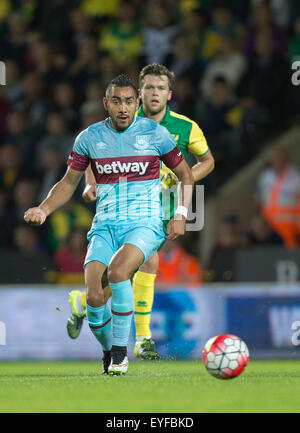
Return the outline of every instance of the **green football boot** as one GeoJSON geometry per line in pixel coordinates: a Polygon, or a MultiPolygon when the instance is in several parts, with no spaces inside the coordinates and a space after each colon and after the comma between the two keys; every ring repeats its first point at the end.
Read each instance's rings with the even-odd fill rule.
{"type": "Polygon", "coordinates": [[[82,294],[82,292],[78,290],[72,290],[69,294],[69,301],[71,308],[72,311],[70,316],[67,321],[67,331],[70,338],[74,339],[78,338],[79,335],[82,327],[83,321],[86,315],[86,309],[80,312],[79,313],[77,305],[82,294]]]}
{"type": "Polygon", "coordinates": [[[156,349],[154,341],[150,338],[144,338],[144,339],[140,341],[135,344],[134,353],[135,356],[143,360],[160,360],[160,355],[156,349]]]}

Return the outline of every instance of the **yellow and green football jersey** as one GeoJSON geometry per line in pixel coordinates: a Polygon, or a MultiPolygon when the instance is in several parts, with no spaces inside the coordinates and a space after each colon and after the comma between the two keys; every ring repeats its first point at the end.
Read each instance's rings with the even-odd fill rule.
{"type": "MultiPolygon", "coordinates": [[[[186,160],[189,152],[196,156],[204,156],[209,150],[205,137],[201,129],[196,122],[183,115],[181,115],[170,110],[169,106],[167,106],[167,110],[165,115],[160,124],[168,129],[168,130],[172,135],[178,147],[186,160]]],[[[162,188],[165,189],[172,187],[176,182],[174,173],[163,164],[160,173],[161,174],[162,188]]],[[[136,113],[140,117],[145,117],[145,116],[141,105],[136,113]]]]}
{"type": "MultiPolygon", "coordinates": [[[[168,105],[165,115],[159,125],[166,127],[173,137],[178,147],[182,153],[185,159],[187,159],[189,152],[198,157],[198,156],[203,157],[209,150],[207,142],[203,132],[196,122],[183,115],[171,111],[168,105]]],[[[176,176],[172,171],[163,164],[160,173],[162,186],[162,190],[171,188],[176,182],[176,176]]],[[[163,208],[165,216],[165,221],[166,225],[170,219],[174,216],[174,201],[168,209],[163,208]],[[169,218],[166,218],[167,214],[169,218]]],[[[140,106],[136,114],[140,117],[145,117],[142,106],[140,106]]]]}

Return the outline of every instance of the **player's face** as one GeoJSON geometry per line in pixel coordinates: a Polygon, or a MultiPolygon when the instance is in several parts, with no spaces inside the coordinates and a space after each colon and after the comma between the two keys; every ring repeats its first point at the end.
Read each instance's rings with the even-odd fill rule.
{"type": "Polygon", "coordinates": [[[134,119],[135,113],[137,109],[139,104],[139,100],[136,96],[134,89],[131,87],[121,87],[113,86],[110,90],[109,94],[103,100],[104,106],[108,113],[110,117],[113,128],[119,131],[124,130],[130,126],[134,119]]]}
{"type": "Polygon", "coordinates": [[[143,106],[145,113],[152,115],[157,114],[166,108],[167,102],[172,98],[172,92],[169,88],[168,76],[164,75],[159,76],[150,74],[145,76],[140,90],[143,106]]]}

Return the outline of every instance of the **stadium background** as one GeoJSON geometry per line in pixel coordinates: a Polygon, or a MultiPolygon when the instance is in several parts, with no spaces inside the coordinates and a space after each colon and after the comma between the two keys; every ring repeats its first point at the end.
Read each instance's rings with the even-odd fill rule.
{"type": "Polygon", "coordinates": [[[82,286],[82,263],[86,246],[85,234],[91,223],[94,206],[86,206],[81,197],[83,183],[71,202],[51,216],[44,227],[37,229],[23,224],[23,211],[39,202],[65,171],[66,161],[76,135],[80,130],[105,117],[101,101],[106,84],[120,72],[128,73],[136,83],[140,67],[153,62],[163,63],[176,74],[176,85],[170,108],[199,122],[216,161],[215,171],[200,183],[205,187],[205,226],[200,233],[190,232],[178,243],[171,244],[160,254],[163,265],[158,276],[153,316],[153,337],[164,356],[199,358],[205,341],[217,333],[232,332],[245,339],[253,357],[299,357],[298,329],[300,325],[299,231],[293,229],[293,245],[271,228],[261,216],[259,179],[269,167],[286,163],[287,154],[274,150],[278,144],[288,150],[297,185],[300,166],[299,129],[300,87],[292,84],[292,63],[300,58],[300,5],[288,0],[175,1],[59,0],[46,3],[32,0],[0,0],[0,59],[6,66],[6,83],[0,89],[0,360],[45,359],[99,359],[98,347],[86,325],[76,343],[67,338],[65,326],[69,311],[67,293],[74,286],[82,286]]]}

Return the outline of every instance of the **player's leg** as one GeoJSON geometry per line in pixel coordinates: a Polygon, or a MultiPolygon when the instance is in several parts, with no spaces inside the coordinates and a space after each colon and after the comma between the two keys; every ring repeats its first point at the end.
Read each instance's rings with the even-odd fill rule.
{"type": "Polygon", "coordinates": [[[86,298],[86,307],[88,324],[92,332],[101,345],[103,350],[102,374],[108,374],[108,369],[111,359],[112,331],[111,328],[111,313],[107,302],[109,295],[109,289],[107,285],[104,289],[101,283],[102,278],[107,266],[99,261],[92,261],[86,264],[85,269],[86,298]]]}
{"type": "MultiPolygon", "coordinates": [[[[74,339],[78,338],[79,335],[82,328],[84,318],[86,317],[86,291],[81,291],[76,289],[69,292],[69,301],[71,308],[71,314],[67,321],[67,331],[70,338],[74,339]]],[[[107,276],[107,272],[104,272],[101,283],[103,288],[108,287],[107,276]]],[[[111,291],[112,290],[108,289],[110,294],[111,297],[111,291]]]]}
{"type": "Polygon", "coordinates": [[[135,355],[142,359],[159,360],[160,356],[155,347],[155,344],[151,337],[150,323],[152,307],[154,296],[154,285],[159,263],[158,255],[157,253],[165,241],[165,235],[168,221],[164,220],[162,226],[157,230],[158,226],[154,223],[148,227],[153,230],[148,231],[147,244],[154,248],[151,254],[151,249],[145,252],[146,257],[148,258],[136,274],[133,284],[135,300],[135,321],[136,325],[137,339],[134,351],[135,355]],[[142,309],[144,302],[147,304],[146,308],[142,309]],[[138,313],[147,313],[145,314],[136,314],[138,313]]]}
{"type": "MultiPolygon", "coordinates": [[[[151,297],[148,307],[143,311],[148,313],[151,312],[152,307],[155,276],[158,265],[158,257],[156,253],[164,242],[165,240],[162,221],[152,219],[151,220],[141,221],[141,225],[137,225],[135,229],[126,235],[126,242],[136,246],[144,253],[144,262],[139,270],[143,269],[145,271],[149,271],[142,273],[150,275],[150,271],[154,272],[151,277],[152,291],[152,300],[151,297]]],[[[148,356],[151,352],[151,357],[141,359],[159,359],[159,355],[155,349],[155,345],[151,338],[151,334],[148,321],[148,328],[143,330],[142,332],[149,332],[150,338],[143,342],[146,344],[148,351],[148,356]]],[[[143,287],[139,287],[137,291],[135,291],[135,296],[139,297],[139,293],[142,299],[143,287]]],[[[135,352],[142,353],[139,346],[135,352]]],[[[135,284],[142,282],[134,278],[135,284]]],[[[135,301],[137,306],[139,301],[137,298],[135,301]]],[[[139,316],[143,316],[142,314],[135,316],[135,320],[139,316]]]]}
{"type": "Polygon", "coordinates": [[[154,341],[152,339],[152,335],[150,327],[151,314],[154,297],[155,280],[159,264],[158,253],[155,253],[151,258],[146,261],[134,275],[132,284],[134,295],[134,313],[136,332],[136,342],[134,350],[135,357],[145,360],[159,360],[160,356],[156,349],[154,341]]]}
{"type": "Polygon", "coordinates": [[[112,291],[111,309],[112,313],[112,360],[108,370],[111,375],[125,374],[128,368],[127,348],[134,306],[133,293],[131,282],[131,278],[136,269],[144,262],[144,255],[140,249],[134,245],[130,244],[124,244],[113,257],[108,268],[108,276],[109,286],[112,291]]]}
{"type": "Polygon", "coordinates": [[[86,291],[82,292],[77,289],[69,292],[69,301],[71,309],[71,313],[67,321],[67,331],[70,338],[75,339],[79,336],[83,323],[84,318],[86,315],[86,291]]]}
{"type": "Polygon", "coordinates": [[[107,226],[103,225],[90,237],[86,256],[84,266],[85,281],[87,294],[86,304],[87,318],[90,329],[97,339],[101,344],[104,353],[103,364],[103,373],[108,373],[108,366],[110,362],[112,339],[111,313],[107,302],[109,295],[109,289],[107,286],[103,291],[102,280],[106,270],[111,259],[116,251],[110,230],[107,226]]]}

